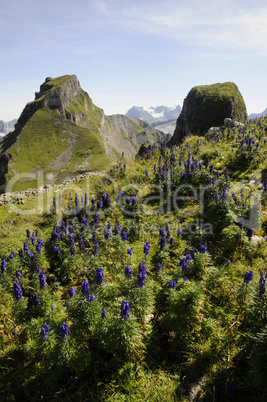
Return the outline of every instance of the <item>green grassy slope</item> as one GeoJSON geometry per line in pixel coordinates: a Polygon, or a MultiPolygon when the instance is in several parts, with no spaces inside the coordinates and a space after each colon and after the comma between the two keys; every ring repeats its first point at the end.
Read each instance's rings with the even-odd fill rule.
{"type": "Polygon", "coordinates": [[[0,400],[38,400],[147,401],[192,401],[192,384],[201,384],[198,401],[265,401],[267,396],[266,378],[267,322],[266,276],[267,244],[264,239],[267,235],[267,118],[247,124],[245,128],[223,129],[217,133],[187,138],[180,147],[153,149],[144,157],[124,167],[125,159],[103,176],[95,177],[27,198],[24,205],[11,204],[0,208],[1,245],[0,250],[0,312],[0,400]],[[43,239],[44,247],[38,252],[33,238],[43,239]],[[59,333],[63,322],[69,326],[65,339],[59,333]],[[96,203],[109,193],[111,202],[101,205],[96,203]],[[22,295],[14,291],[14,280],[19,279],[22,295]],[[17,250],[25,248],[25,240],[28,244],[30,254],[24,250],[20,258],[17,250]],[[129,303],[129,319],[123,307],[123,301],[129,303]],[[50,327],[46,339],[42,327],[45,323],[50,327]],[[39,269],[45,274],[46,286],[40,280],[39,269]],[[81,285],[86,279],[90,284],[88,292],[81,285]],[[104,281],[96,273],[103,269],[104,281]],[[34,304],[33,294],[37,295],[39,303],[34,304]],[[30,239],[26,235],[26,228],[30,233],[30,239]],[[17,270],[24,276],[20,279],[17,270]]]}

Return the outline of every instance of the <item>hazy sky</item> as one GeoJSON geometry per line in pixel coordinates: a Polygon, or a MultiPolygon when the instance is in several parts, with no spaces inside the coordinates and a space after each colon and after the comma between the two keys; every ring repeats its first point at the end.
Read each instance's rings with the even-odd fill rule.
{"type": "Polygon", "coordinates": [[[0,119],[7,121],[19,117],[26,103],[34,99],[34,94],[48,76],[55,77],[67,74],[76,74],[83,89],[88,92],[94,103],[103,109],[106,114],[125,113],[132,106],[182,105],[184,98],[193,86],[229,81],[235,82],[243,95],[248,112],[262,112],[267,106],[267,5],[265,0],[133,0],[0,0],[0,69],[0,119]]]}

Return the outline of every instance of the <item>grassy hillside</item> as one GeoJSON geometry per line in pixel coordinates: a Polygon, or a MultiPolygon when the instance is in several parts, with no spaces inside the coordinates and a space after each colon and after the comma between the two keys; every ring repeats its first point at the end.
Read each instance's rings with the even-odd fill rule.
{"type": "Polygon", "coordinates": [[[191,401],[198,394],[198,401],[264,401],[267,397],[266,377],[267,325],[266,279],[267,237],[267,118],[249,123],[245,128],[222,130],[204,137],[190,136],[180,147],[152,147],[144,157],[129,165],[122,159],[104,174],[27,198],[24,205],[10,204],[0,209],[1,244],[0,253],[1,270],[0,299],[0,340],[1,346],[0,397],[2,401],[23,400],[40,400],[141,401],[191,401]]]}

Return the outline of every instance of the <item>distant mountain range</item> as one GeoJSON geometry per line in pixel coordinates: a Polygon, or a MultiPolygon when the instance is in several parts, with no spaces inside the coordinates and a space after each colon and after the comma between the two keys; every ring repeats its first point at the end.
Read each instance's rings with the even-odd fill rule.
{"type": "Polygon", "coordinates": [[[261,118],[267,115],[267,107],[262,113],[256,114],[257,113],[253,113],[249,115],[248,114],[248,119],[251,120],[257,118],[261,118]]]}
{"type": "Polygon", "coordinates": [[[17,121],[17,119],[13,119],[12,121],[6,122],[2,120],[0,120],[0,138],[2,135],[2,137],[9,133],[10,132],[14,130],[14,127],[17,121]]]}
{"type": "Polygon", "coordinates": [[[163,106],[151,107],[149,108],[134,106],[130,109],[129,109],[125,115],[129,118],[137,117],[137,118],[141,119],[151,125],[151,124],[163,122],[171,121],[175,120],[176,121],[181,111],[181,107],[178,105],[179,106],[168,107],[161,105],[163,106]]]}

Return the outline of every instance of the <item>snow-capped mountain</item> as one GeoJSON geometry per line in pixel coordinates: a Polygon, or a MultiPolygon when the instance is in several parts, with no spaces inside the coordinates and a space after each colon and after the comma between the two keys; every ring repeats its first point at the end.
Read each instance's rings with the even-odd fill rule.
{"type": "Polygon", "coordinates": [[[147,108],[143,107],[134,106],[128,110],[126,114],[125,114],[127,118],[137,117],[150,124],[161,122],[166,122],[172,120],[177,120],[178,117],[181,111],[181,107],[178,105],[179,106],[168,107],[161,105],[163,106],[151,107],[147,108]]]}
{"type": "Polygon", "coordinates": [[[258,118],[261,118],[267,115],[267,108],[261,113],[257,113],[259,114],[253,113],[248,116],[249,121],[250,120],[258,118]]]}

